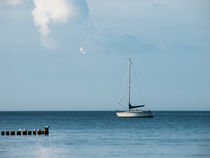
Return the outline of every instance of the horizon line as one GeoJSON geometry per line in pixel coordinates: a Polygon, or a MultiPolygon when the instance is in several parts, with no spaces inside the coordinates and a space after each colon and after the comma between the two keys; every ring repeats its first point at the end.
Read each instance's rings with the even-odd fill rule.
{"type": "MultiPolygon", "coordinates": [[[[0,112],[111,112],[122,111],[124,110],[0,110],[0,112]]],[[[210,112],[210,110],[152,110],[152,112],[165,112],[163,111],[168,112],[210,112]]],[[[145,111],[147,111],[146,109],[145,111]]]]}

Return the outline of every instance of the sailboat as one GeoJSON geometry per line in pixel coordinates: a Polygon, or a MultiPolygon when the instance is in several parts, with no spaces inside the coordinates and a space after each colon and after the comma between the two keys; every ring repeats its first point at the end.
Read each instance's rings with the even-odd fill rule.
{"type": "Polygon", "coordinates": [[[131,81],[131,59],[127,60],[129,61],[128,67],[129,71],[128,86],[128,111],[117,111],[116,114],[118,117],[127,118],[138,118],[153,117],[152,112],[150,110],[146,111],[140,109],[140,108],[146,106],[144,105],[139,105],[135,106],[131,105],[130,99],[131,85],[130,87],[131,81]]]}

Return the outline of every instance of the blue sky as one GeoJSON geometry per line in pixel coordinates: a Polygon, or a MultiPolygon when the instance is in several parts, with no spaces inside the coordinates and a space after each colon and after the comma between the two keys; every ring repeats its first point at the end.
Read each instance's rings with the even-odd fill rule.
{"type": "MultiPolygon", "coordinates": [[[[0,0],[0,97],[0,110],[114,110],[118,108],[118,102],[127,71],[127,58],[131,57],[136,74],[144,97],[140,97],[134,81],[132,87],[132,102],[135,104],[144,102],[149,106],[145,109],[158,110],[210,110],[210,2],[205,0],[114,0],[99,1],[95,0],[43,0],[40,4],[40,0],[0,0]],[[88,54],[82,54],[79,49],[80,44],[88,54]]],[[[126,90],[123,99],[124,109],[127,105],[126,90]]]]}

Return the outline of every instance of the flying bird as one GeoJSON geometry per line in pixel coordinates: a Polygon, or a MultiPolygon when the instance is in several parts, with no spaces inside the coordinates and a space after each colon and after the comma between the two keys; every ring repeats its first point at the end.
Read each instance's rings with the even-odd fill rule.
{"type": "Polygon", "coordinates": [[[81,52],[84,54],[86,54],[85,50],[80,46],[81,47],[79,47],[81,52]]]}

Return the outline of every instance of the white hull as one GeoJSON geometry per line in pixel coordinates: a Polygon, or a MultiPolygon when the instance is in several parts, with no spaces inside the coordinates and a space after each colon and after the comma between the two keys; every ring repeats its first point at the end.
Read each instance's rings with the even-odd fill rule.
{"type": "Polygon", "coordinates": [[[152,113],[149,111],[126,111],[124,112],[116,112],[117,116],[120,117],[133,118],[140,117],[138,118],[145,117],[153,117],[152,113]]]}

